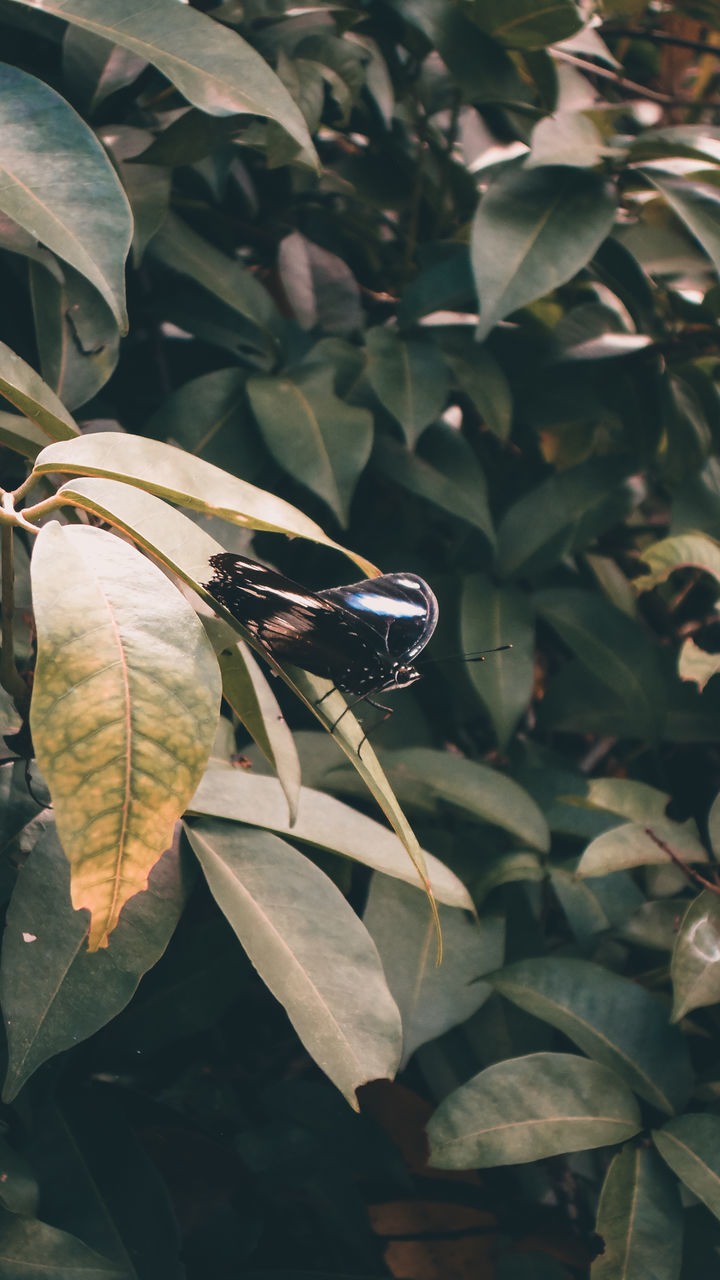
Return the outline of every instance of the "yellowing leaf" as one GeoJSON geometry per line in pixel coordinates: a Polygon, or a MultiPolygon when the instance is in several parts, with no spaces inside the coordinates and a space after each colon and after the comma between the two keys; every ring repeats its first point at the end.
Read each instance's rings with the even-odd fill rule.
{"type": "Polygon", "coordinates": [[[175,823],[193,794],[206,764],[215,731],[220,694],[220,677],[212,648],[193,610],[157,567],[115,536],[87,526],[62,527],[53,521],[39,533],[31,564],[38,651],[30,724],[38,761],[51,791],[59,836],[72,868],[72,906],[91,910],[90,950],[105,945],[126,900],[147,886],[148,873],[171,842],[175,823]]]}

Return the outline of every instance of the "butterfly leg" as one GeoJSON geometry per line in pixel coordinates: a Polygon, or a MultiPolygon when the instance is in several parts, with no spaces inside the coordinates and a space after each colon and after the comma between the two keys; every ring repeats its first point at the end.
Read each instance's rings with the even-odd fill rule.
{"type": "Polygon", "coordinates": [[[325,694],[314,703],[314,705],[316,708],[322,704],[328,696],[337,691],[337,686],[333,685],[325,694]]]}
{"type": "MultiPolygon", "coordinates": [[[[347,706],[341,714],[331,726],[330,731],[333,734],[340,721],[347,712],[352,710],[362,702],[367,702],[372,706],[385,712],[384,716],[372,726],[372,731],[387,720],[393,712],[394,708],[382,704],[365,695],[347,706]]],[[[364,744],[368,739],[368,733],[364,732],[357,749],[359,755],[364,744]]]]}

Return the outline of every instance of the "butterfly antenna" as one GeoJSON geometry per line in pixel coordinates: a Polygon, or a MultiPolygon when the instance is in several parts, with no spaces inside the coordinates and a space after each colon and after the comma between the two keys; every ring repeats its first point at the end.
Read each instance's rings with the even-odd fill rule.
{"type": "Polygon", "coordinates": [[[450,661],[457,661],[459,660],[469,662],[484,661],[485,655],[510,649],[514,646],[510,643],[490,649],[473,653],[462,653],[435,658],[426,659],[421,663],[417,663],[418,666],[450,661]]]}

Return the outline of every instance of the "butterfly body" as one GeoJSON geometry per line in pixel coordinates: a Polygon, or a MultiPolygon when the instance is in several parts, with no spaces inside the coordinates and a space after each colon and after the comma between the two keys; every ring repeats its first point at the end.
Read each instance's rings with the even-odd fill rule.
{"type": "Polygon", "coordinates": [[[390,574],[344,586],[313,592],[274,570],[232,553],[221,553],[210,558],[214,577],[205,585],[210,594],[255,636],[266,651],[279,661],[287,661],[332,682],[341,692],[363,698],[378,692],[407,686],[421,676],[412,663],[433,634],[439,613],[435,595],[421,577],[408,573],[390,574]]]}

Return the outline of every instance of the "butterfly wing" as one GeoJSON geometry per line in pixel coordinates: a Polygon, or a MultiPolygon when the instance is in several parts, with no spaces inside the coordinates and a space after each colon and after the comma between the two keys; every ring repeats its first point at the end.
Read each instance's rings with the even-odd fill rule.
{"type": "Polygon", "coordinates": [[[430,639],[437,620],[438,608],[434,594],[422,579],[413,574],[393,574],[315,593],[276,571],[233,553],[220,553],[209,560],[215,574],[205,588],[245,626],[276,659],[290,662],[314,674],[331,680],[342,691],[362,696],[393,686],[395,667],[410,663],[430,639]]]}
{"type": "Polygon", "coordinates": [[[306,664],[308,642],[317,627],[319,617],[333,613],[332,606],[318,598],[299,584],[270,568],[232,553],[221,553],[211,557],[210,564],[214,572],[212,579],[204,585],[211,595],[254,635],[276,658],[290,661],[311,670],[306,664]]]}
{"type": "Polygon", "coordinates": [[[382,679],[382,668],[379,674],[370,671],[378,644],[377,636],[343,608],[272,569],[231,553],[220,553],[209,559],[215,575],[204,585],[211,595],[240,621],[276,659],[288,661],[316,675],[330,679],[340,688],[354,691],[352,675],[370,677],[370,688],[377,687],[382,679]]]}
{"type": "Polygon", "coordinates": [[[410,664],[426,645],[434,632],[438,617],[438,604],[434,594],[426,582],[410,572],[384,575],[345,586],[324,590],[317,593],[318,598],[332,603],[345,610],[381,639],[388,660],[410,664]]]}

